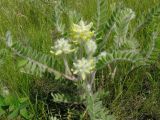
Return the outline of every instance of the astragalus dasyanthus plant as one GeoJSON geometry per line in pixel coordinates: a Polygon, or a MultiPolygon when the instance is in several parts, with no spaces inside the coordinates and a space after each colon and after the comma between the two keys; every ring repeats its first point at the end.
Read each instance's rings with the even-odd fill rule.
{"type": "Polygon", "coordinates": [[[83,91],[79,96],[82,102],[86,106],[86,110],[91,120],[110,120],[115,119],[116,116],[111,115],[103,105],[100,96],[100,92],[98,88],[95,88],[96,73],[108,65],[115,63],[119,61],[123,61],[123,63],[132,63],[130,66],[130,71],[141,66],[148,65],[153,61],[157,59],[158,54],[157,47],[159,44],[157,40],[157,34],[153,33],[150,38],[152,42],[147,52],[142,54],[142,51],[137,39],[136,38],[136,33],[145,26],[149,24],[160,12],[159,6],[151,10],[150,10],[146,17],[144,16],[139,20],[138,24],[133,27],[130,22],[137,17],[135,13],[132,9],[122,7],[118,7],[113,10],[110,20],[105,14],[105,5],[100,2],[97,2],[97,12],[92,22],[87,22],[83,19],[78,17],[75,12],[68,11],[68,21],[70,21],[69,25],[66,25],[60,16],[62,15],[61,11],[56,6],[55,15],[56,17],[55,22],[55,26],[61,35],[56,39],[54,43],[51,47],[51,51],[46,54],[40,52],[32,49],[24,47],[20,42],[13,43],[9,31],[7,34],[7,46],[16,54],[23,58],[23,61],[21,62],[22,72],[29,74],[36,75],[44,76],[46,72],[48,72],[55,75],[55,79],[63,79],[73,81],[74,84],[83,91]],[[69,26],[69,29],[67,27],[69,26]]]}

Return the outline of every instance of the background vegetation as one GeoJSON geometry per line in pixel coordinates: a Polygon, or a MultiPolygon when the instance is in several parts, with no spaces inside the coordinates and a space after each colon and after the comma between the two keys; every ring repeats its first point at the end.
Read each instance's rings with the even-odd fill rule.
{"type": "MultiPolygon", "coordinates": [[[[25,97],[29,98],[30,107],[28,108],[31,114],[35,115],[34,119],[47,119],[47,116],[55,115],[62,119],[67,120],[78,119],[78,115],[84,115],[84,106],[75,104],[75,103],[67,105],[68,104],[56,104],[52,103],[52,97],[50,93],[56,93],[59,91],[67,92],[73,96],[72,94],[75,89],[71,82],[63,83],[55,83],[52,76],[47,75],[44,77],[37,77],[21,73],[18,66],[20,63],[13,57],[11,52],[7,49],[3,41],[5,38],[7,30],[11,31],[12,35],[14,41],[21,41],[25,46],[30,47],[42,52],[49,54],[50,48],[58,35],[55,31],[55,19],[54,10],[56,2],[53,0],[1,0],[0,3],[0,87],[6,86],[12,94],[17,96],[18,98],[25,97]],[[65,108],[64,112],[61,110],[65,108]]],[[[119,64],[113,64],[113,68],[120,67],[120,70],[116,71],[115,75],[113,75],[115,69],[109,69],[108,66],[98,73],[96,78],[96,87],[104,89],[108,95],[103,98],[103,102],[106,107],[116,116],[117,120],[160,120],[160,64],[158,60],[154,64],[132,71],[128,75],[128,66],[123,65],[119,64]]],[[[106,5],[108,19],[111,13],[111,8],[114,7],[114,3],[118,3],[123,5],[134,10],[136,14],[136,18],[140,17],[146,13],[149,8],[152,8],[156,5],[160,4],[160,0],[107,0],[107,7],[106,5]]],[[[96,9],[96,0],[62,0],[64,6],[71,10],[75,10],[87,21],[93,21],[92,17],[95,15],[96,9]]],[[[139,39],[140,46],[146,51],[150,43],[149,36],[154,31],[160,31],[160,22],[156,19],[150,24],[136,35],[139,39]]],[[[138,21],[133,21],[131,26],[134,26],[138,21]]],[[[3,120],[4,118],[0,118],[3,120]]]]}

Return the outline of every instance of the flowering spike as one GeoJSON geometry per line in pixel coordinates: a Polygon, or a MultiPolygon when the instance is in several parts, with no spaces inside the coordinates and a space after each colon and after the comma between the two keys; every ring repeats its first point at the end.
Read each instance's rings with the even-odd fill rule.
{"type": "Polygon", "coordinates": [[[91,31],[91,29],[93,25],[93,23],[89,23],[88,25],[85,24],[83,20],[82,20],[78,23],[80,24],[73,24],[71,30],[72,34],[72,38],[76,41],[74,42],[78,42],[78,40],[82,40],[85,41],[89,40],[93,37],[94,33],[94,31],[91,31]]]}
{"type": "Polygon", "coordinates": [[[84,58],[80,59],[82,60],[77,60],[77,62],[72,64],[74,65],[74,74],[79,74],[77,75],[81,76],[82,79],[85,80],[87,74],[91,73],[94,69],[95,67],[94,60],[92,59],[88,60],[84,58]]]}

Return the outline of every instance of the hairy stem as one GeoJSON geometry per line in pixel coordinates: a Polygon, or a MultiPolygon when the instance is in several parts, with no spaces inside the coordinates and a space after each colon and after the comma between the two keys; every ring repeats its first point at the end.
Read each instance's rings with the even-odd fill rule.
{"type": "Polygon", "coordinates": [[[72,74],[70,70],[70,68],[68,64],[68,62],[66,58],[66,56],[64,56],[63,59],[65,67],[65,74],[67,75],[71,75],[72,77],[72,74]]]}

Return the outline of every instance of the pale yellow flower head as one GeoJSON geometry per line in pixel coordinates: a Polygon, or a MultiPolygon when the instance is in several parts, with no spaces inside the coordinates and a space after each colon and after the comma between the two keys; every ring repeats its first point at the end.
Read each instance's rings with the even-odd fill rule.
{"type": "Polygon", "coordinates": [[[94,69],[95,68],[95,64],[94,59],[90,59],[90,60],[83,58],[81,60],[77,60],[76,63],[73,63],[74,67],[74,74],[76,74],[80,76],[84,81],[85,79],[87,74],[91,73],[94,69]]]}
{"type": "Polygon", "coordinates": [[[73,24],[71,30],[72,34],[71,34],[74,41],[77,42],[80,40],[86,41],[91,39],[94,35],[94,31],[91,31],[91,29],[93,25],[93,23],[85,24],[83,20],[82,20],[78,23],[80,24],[73,24]]]}

